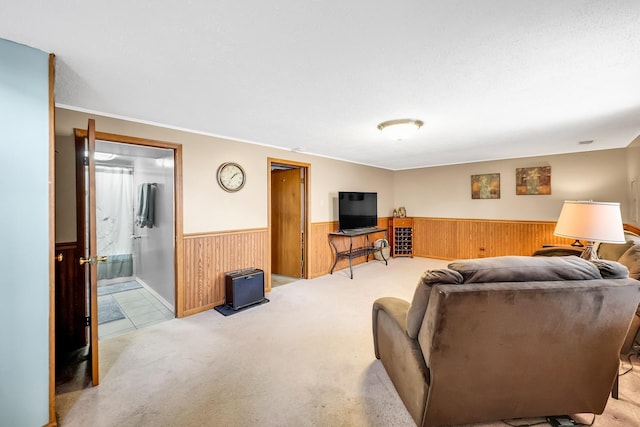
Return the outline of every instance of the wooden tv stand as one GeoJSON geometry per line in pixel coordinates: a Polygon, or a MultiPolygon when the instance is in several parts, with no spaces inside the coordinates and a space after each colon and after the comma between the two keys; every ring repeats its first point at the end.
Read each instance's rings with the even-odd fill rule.
{"type": "Polygon", "coordinates": [[[369,255],[379,251],[386,266],[388,264],[381,247],[377,248],[372,245],[369,239],[369,235],[382,232],[386,240],[387,233],[387,229],[377,228],[366,228],[364,229],[346,230],[329,233],[329,241],[334,251],[334,262],[329,273],[332,274],[335,267],[339,259],[348,258],[349,260],[350,278],[353,279],[353,270],[352,259],[365,255],[367,263],[369,259],[369,255]],[[335,243],[334,239],[344,237],[349,237],[349,249],[347,250],[339,251],[335,243]],[[353,248],[353,238],[361,236],[365,236],[366,240],[365,246],[353,248]]]}

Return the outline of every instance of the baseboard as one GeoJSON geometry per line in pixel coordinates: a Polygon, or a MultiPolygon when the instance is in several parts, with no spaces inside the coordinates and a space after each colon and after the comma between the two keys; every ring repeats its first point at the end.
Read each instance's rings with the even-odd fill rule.
{"type": "Polygon", "coordinates": [[[137,277],[134,279],[144,288],[156,298],[168,309],[173,313],[175,313],[175,307],[148,285],[141,279],[137,277]]]}

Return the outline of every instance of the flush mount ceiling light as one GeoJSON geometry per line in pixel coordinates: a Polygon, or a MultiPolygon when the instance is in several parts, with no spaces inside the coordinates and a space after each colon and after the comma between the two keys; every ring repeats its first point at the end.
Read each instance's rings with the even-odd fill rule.
{"type": "Polygon", "coordinates": [[[377,127],[384,135],[394,140],[401,140],[406,139],[414,135],[423,124],[423,121],[416,119],[394,119],[396,120],[391,120],[380,123],[377,127]]]}
{"type": "Polygon", "coordinates": [[[94,159],[98,161],[107,161],[112,160],[117,156],[114,154],[100,152],[94,152],[94,159]]]}

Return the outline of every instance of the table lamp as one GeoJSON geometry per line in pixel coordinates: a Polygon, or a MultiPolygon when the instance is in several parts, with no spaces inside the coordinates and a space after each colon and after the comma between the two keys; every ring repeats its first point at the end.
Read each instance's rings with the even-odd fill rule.
{"type": "Polygon", "coordinates": [[[558,236],[587,241],[587,245],[580,257],[589,260],[595,260],[599,259],[594,247],[594,242],[617,243],[625,243],[620,207],[619,203],[584,201],[565,201],[555,228],[554,235],[558,236]]]}

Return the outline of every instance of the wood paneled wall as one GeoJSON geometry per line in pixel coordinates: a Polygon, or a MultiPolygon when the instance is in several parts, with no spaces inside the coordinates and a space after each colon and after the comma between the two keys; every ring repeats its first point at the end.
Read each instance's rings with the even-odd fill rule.
{"type": "MultiPolygon", "coordinates": [[[[530,255],[545,244],[568,245],[573,240],[554,236],[555,221],[516,221],[414,217],[414,256],[449,260],[510,255],[530,255]]],[[[269,256],[269,241],[267,228],[226,232],[184,235],[184,284],[183,305],[184,315],[189,315],[210,309],[225,302],[225,272],[248,268],[259,268],[265,272],[265,292],[271,291],[271,268],[269,256]]],[[[328,275],[334,260],[334,252],[329,242],[329,233],[338,230],[338,221],[311,223],[308,253],[308,279],[328,275]]],[[[347,250],[349,238],[335,239],[339,250],[347,250]]],[[[341,259],[333,272],[348,268],[348,259],[341,259]]],[[[378,227],[388,229],[388,217],[378,219],[378,227]]],[[[369,236],[370,244],[385,234],[381,232],[369,236]]],[[[354,247],[364,245],[365,237],[354,239],[354,247]]],[[[354,265],[365,263],[364,256],[353,260],[354,265]]]]}
{"type": "Polygon", "coordinates": [[[264,271],[265,283],[265,292],[271,289],[268,233],[266,228],[248,230],[201,234],[189,234],[184,236],[184,292],[183,296],[184,312],[185,316],[210,309],[225,302],[225,273],[231,271],[250,268],[257,268],[264,271]]]}
{"type": "Polygon", "coordinates": [[[460,259],[514,255],[530,255],[545,244],[566,245],[571,244],[572,240],[553,236],[556,222],[550,221],[520,221],[435,218],[418,217],[414,219],[414,256],[442,259],[460,259]]]}
{"type": "MultiPolygon", "coordinates": [[[[339,226],[338,221],[331,221],[311,224],[309,247],[308,279],[319,277],[328,274],[334,261],[334,252],[329,242],[329,233],[337,231],[339,226]]],[[[340,238],[334,240],[339,251],[348,249],[349,242],[349,238],[340,238]]],[[[334,272],[348,267],[349,263],[348,259],[342,259],[336,265],[334,272]]],[[[384,217],[378,219],[378,227],[388,229],[388,218],[384,217]]],[[[369,239],[371,244],[378,239],[384,237],[384,232],[369,235],[369,239]]],[[[354,248],[365,244],[365,236],[354,239],[354,248]]],[[[363,256],[353,260],[353,265],[361,264],[366,261],[363,256]]]]}

